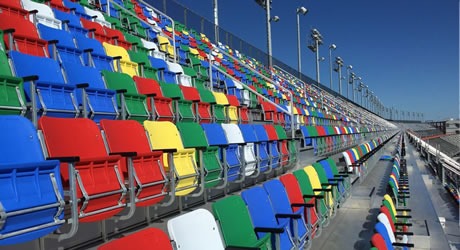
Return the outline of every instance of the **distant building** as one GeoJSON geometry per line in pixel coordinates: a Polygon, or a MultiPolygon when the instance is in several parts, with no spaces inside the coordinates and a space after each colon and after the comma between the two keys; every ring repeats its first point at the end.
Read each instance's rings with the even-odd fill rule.
{"type": "Polygon", "coordinates": [[[446,127],[445,125],[446,130],[445,133],[448,134],[454,133],[456,134],[460,134],[460,120],[447,120],[446,123],[446,127]]]}

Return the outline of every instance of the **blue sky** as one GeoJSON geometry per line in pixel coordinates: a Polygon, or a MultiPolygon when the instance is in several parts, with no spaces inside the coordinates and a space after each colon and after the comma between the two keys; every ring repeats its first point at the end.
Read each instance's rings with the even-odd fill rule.
{"type": "MultiPolygon", "coordinates": [[[[357,75],[362,77],[364,83],[368,85],[386,106],[409,111],[425,112],[425,119],[437,120],[459,116],[459,2],[452,0],[428,0],[408,1],[394,0],[380,1],[358,0],[314,0],[310,1],[290,0],[272,0],[272,15],[280,16],[280,21],[272,24],[273,56],[297,69],[297,56],[296,7],[303,6],[309,9],[307,16],[301,16],[302,72],[315,79],[315,63],[314,54],[306,47],[310,28],[316,27],[322,34],[324,39],[324,45],[320,47],[320,55],[327,59],[321,63],[321,83],[329,86],[328,46],[332,43],[338,45],[332,56],[341,56],[347,65],[352,64],[357,75]]],[[[266,52],[266,45],[265,11],[252,0],[219,0],[219,25],[266,52]]],[[[177,0],[179,2],[210,20],[213,20],[212,0],[177,0]]],[[[337,74],[333,72],[334,89],[337,89],[337,74]]]]}

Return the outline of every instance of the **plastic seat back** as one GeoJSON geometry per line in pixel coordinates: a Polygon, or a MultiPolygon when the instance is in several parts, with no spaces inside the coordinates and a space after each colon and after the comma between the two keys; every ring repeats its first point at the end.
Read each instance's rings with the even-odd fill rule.
{"type": "MultiPolygon", "coordinates": [[[[100,125],[104,132],[108,148],[110,153],[135,152],[136,156],[132,157],[133,163],[133,172],[136,186],[142,187],[136,194],[136,206],[149,206],[159,202],[164,198],[165,179],[166,179],[163,167],[163,155],[161,151],[151,151],[148,139],[143,126],[136,121],[128,120],[101,120],[100,125]]],[[[121,163],[121,167],[126,179],[129,173],[126,158],[121,163]]]]}
{"type": "Polygon", "coordinates": [[[45,161],[36,130],[32,123],[24,117],[3,115],[0,118],[0,165],[0,212],[3,216],[0,220],[0,246],[5,245],[17,244],[37,239],[51,233],[64,223],[64,194],[60,177],[59,161],[55,160],[45,161]]]}
{"type": "Polygon", "coordinates": [[[213,203],[212,207],[214,215],[222,231],[224,242],[226,246],[249,247],[257,247],[260,249],[266,250],[271,249],[270,234],[266,234],[263,238],[258,238],[254,230],[249,213],[243,200],[240,196],[229,196],[213,203]]]}
{"type": "MultiPolygon", "coordinates": [[[[281,249],[290,249],[293,247],[293,243],[290,237],[288,229],[288,222],[279,223],[275,215],[275,211],[273,210],[271,202],[265,190],[261,187],[252,187],[252,188],[245,190],[240,194],[246,204],[250,215],[252,223],[255,228],[259,227],[272,228],[282,228],[286,230],[280,234],[280,242],[279,242],[281,249]]],[[[259,239],[263,237],[268,233],[257,233],[259,239]]],[[[274,235],[272,235],[272,244],[274,247],[276,243],[274,235]]]]}
{"type": "MultiPolygon", "coordinates": [[[[178,151],[173,154],[173,161],[175,169],[173,174],[179,179],[176,183],[176,192],[175,194],[179,196],[186,195],[192,192],[196,189],[198,181],[198,176],[195,156],[196,152],[194,148],[186,149],[184,148],[180,134],[177,128],[173,123],[165,121],[156,122],[152,121],[144,121],[143,126],[148,133],[148,137],[150,141],[151,148],[154,150],[166,150],[175,149],[178,151]]],[[[165,167],[167,171],[170,171],[170,163],[165,160],[165,167]]],[[[167,159],[167,155],[165,154],[163,159],[167,159]]]]}
{"type": "Polygon", "coordinates": [[[34,17],[38,22],[50,27],[57,29],[61,29],[61,22],[60,20],[55,18],[52,9],[48,5],[35,2],[34,2],[30,0],[22,0],[23,5],[25,10],[32,11],[36,10],[37,12],[36,14],[32,15],[30,15],[30,20],[31,22],[35,22],[34,17]]]}
{"type": "Polygon", "coordinates": [[[198,148],[202,151],[204,168],[206,172],[205,179],[205,187],[208,188],[212,187],[218,184],[221,179],[220,177],[222,173],[221,162],[220,164],[218,153],[218,147],[209,147],[203,129],[199,124],[191,122],[178,122],[176,125],[179,131],[185,148],[198,148]]]}
{"type": "MultiPolygon", "coordinates": [[[[63,117],[76,117],[77,111],[73,97],[75,88],[73,85],[65,84],[59,64],[54,60],[47,58],[28,55],[15,51],[10,51],[10,56],[16,77],[24,77],[34,75],[36,75],[40,78],[35,82],[37,101],[37,108],[42,111],[46,111],[47,115],[63,117]],[[43,67],[36,67],[36,65],[40,65],[43,67]]],[[[31,95],[30,86],[30,82],[24,82],[24,89],[27,100],[30,100],[31,95]]]]}
{"type": "Polygon", "coordinates": [[[222,240],[220,235],[220,231],[213,215],[207,210],[201,208],[184,214],[169,220],[167,224],[169,235],[176,248],[184,250],[193,250],[197,249],[204,250],[223,250],[224,248],[222,240]],[[190,225],[194,225],[193,230],[191,230],[190,225]]]}
{"type": "Polygon", "coordinates": [[[79,214],[79,221],[84,222],[92,222],[106,219],[118,213],[124,208],[125,204],[124,197],[126,193],[123,176],[118,168],[121,158],[118,156],[109,156],[106,151],[105,145],[100,131],[96,123],[88,119],[82,118],[71,119],[69,118],[63,118],[41,117],[38,122],[39,128],[42,132],[47,151],[50,157],[60,157],[79,156],[79,161],[75,163],[75,169],[78,170],[77,177],[79,180],[75,187],[69,187],[69,171],[66,163],[61,163],[61,176],[63,179],[64,187],[70,189],[75,189],[79,200],[78,204],[79,214]]]}
{"type": "Polygon", "coordinates": [[[114,240],[103,245],[97,248],[100,250],[121,250],[134,248],[137,250],[147,250],[152,249],[152,245],[159,249],[166,250],[173,250],[169,238],[166,233],[156,228],[148,228],[143,230],[142,230],[124,237],[114,240]]]}
{"type": "Polygon", "coordinates": [[[119,61],[121,69],[119,69],[118,65],[117,60],[114,60],[113,65],[114,69],[117,71],[127,74],[132,77],[134,76],[138,76],[138,64],[134,62],[132,62],[126,49],[120,46],[113,45],[109,43],[103,42],[102,44],[105,49],[107,55],[112,57],[116,57],[118,56],[122,58],[119,61]]]}

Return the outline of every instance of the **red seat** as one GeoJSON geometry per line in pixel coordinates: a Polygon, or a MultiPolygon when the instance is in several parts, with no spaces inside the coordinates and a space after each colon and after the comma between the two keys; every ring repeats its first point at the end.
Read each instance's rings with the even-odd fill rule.
{"type": "Polygon", "coordinates": [[[98,248],[98,250],[124,250],[128,249],[145,250],[157,249],[166,250],[173,250],[171,243],[168,236],[161,230],[156,228],[148,228],[143,230],[142,230],[124,237],[114,240],[103,245],[98,248]]]}
{"type": "Polygon", "coordinates": [[[81,118],[56,118],[44,116],[38,120],[38,125],[43,134],[44,140],[49,157],[53,158],[72,157],[79,157],[79,161],[74,163],[77,177],[77,182],[76,186],[69,186],[69,175],[67,163],[61,163],[61,177],[63,181],[63,186],[68,190],[76,190],[79,222],[91,222],[105,220],[120,212],[125,206],[125,198],[126,192],[123,175],[118,169],[121,163],[121,156],[108,156],[101,133],[95,122],[89,119],[81,118]]]}
{"type": "Polygon", "coordinates": [[[124,37],[124,36],[120,31],[103,26],[97,22],[93,22],[83,18],[79,18],[84,28],[88,29],[90,32],[90,36],[91,36],[96,39],[102,43],[105,42],[114,45],[120,46],[128,50],[132,49],[131,48],[131,43],[127,42],[124,37]]]}
{"type": "MultiPolygon", "coordinates": [[[[144,129],[142,125],[136,121],[132,120],[107,120],[104,119],[99,122],[104,132],[108,147],[110,153],[130,152],[134,152],[138,155],[132,157],[134,170],[135,182],[133,186],[137,186],[136,202],[136,206],[150,206],[161,201],[167,193],[165,191],[165,176],[163,166],[162,151],[151,151],[149,142],[144,129]]],[[[121,161],[121,168],[126,179],[128,176],[127,158],[121,161]]]]}
{"type": "Polygon", "coordinates": [[[187,86],[180,85],[180,87],[181,89],[185,100],[188,100],[194,102],[199,102],[200,100],[200,96],[198,91],[196,88],[187,86]]]}
{"type": "Polygon", "coordinates": [[[11,34],[4,33],[4,38],[5,45],[8,50],[16,50],[26,54],[37,56],[47,57],[48,53],[47,42],[39,37],[37,30],[32,22],[29,21],[28,16],[12,15],[2,11],[0,14],[0,29],[5,31],[5,30],[13,29],[15,31],[11,34]],[[13,35],[13,45],[9,43],[9,35],[13,35]]]}
{"type": "MultiPolygon", "coordinates": [[[[315,207],[315,198],[311,198],[308,204],[310,204],[310,208],[302,206],[301,204],[305,204],[305,200],[304,200],[302,192],[298,184],[296,177],[293,174],[289,173],[280,177],[280,181],[281,181],[285,188],[290,202],[292,207],[293,211],[296,212],[301,209],[304,209],[305,218],[305,222],[312,225],[316,225],[318,222],[318,218],[315,207]],[[311,223],[308,219],[308,211],[310,213],[311,223]]],[[[313,228],[312,236],[314,236],[318,228],[313,228]]]]}
{"type": "Polygon", "coordinates": [[[57,9],[61,11],[66,12],[68,13],[70,10],[69,8],[65,7],[62,1],[63,0],[52,0],[48,1],[45,1],[45,3],[46,3],[51,7],[57,9]]]}
{"type": "Polygon", "coordinates": [[[275,117],[274,113],[276,109],[273,104],[270,103],[265,101],[262,101],[261,104],[262,109],[264,113],[264,120],[267,121],[273,121],[277,120],[275,117]]]}
{"type": "Polygon", "coordinates": [[[264,127],[267,133],[268,137],[270,141],[278,141],[278,135],[277,135],[275,127],[272,125],[266,125],[268,124],[264,125],[264,127]]]}
{"type": "MultiPolygon", "coordinates": [[[[174,122],[174,115],[172,105],[172,99],[163,96],[160,85],[154,80],[149,78],[145,78],[134,76],[133,78],[136,84],[138,90],[140,94],[146,95],[148,96],[153,94],[154,104],[155,116],[155,120],[162,121],[169,121],[174,122]]],[[[152,110],[151,99],[147,97],[147,103],[149,110],[152,110]]]]}
{"type": "Polygon", "coordinates": [[[379,233],[375,233],[371,238],[371,242],[372,246],[376,247],[379,250],[387,250],[386,244],[384,239],[379,233]]]}
{"type": "Polygon", "coordinates": [[[28,18],[29,12],[29,11],[23,9],[22,5],[20,0],[3,0],[5,1],[0,1],[0,7],[1,13],[7,16],[17,16],[24,17],[28,18]]]}

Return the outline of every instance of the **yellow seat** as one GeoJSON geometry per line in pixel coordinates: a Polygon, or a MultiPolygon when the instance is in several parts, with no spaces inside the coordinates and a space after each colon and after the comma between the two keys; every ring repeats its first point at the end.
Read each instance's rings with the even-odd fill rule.
{"type": "MultiPolygon", "coordinates": [[[[120,56],[121,58],[120,60],[121,72],[130,75],[131,77],[136,76],[138,76],[138,64],[134,62],[131,61],[128,53],[125,48],[107,43],[104,42],[103,45],[105,49],[107,55],[111,57],[115,57],[120,56]]],[[[113,60],[114,70],[119,72],[117,60],[113,60]]]]}
{"type": "MultiPolygon", "coordinates": [[[[196,152],[194,148],[190,149],[184,149],[180,134],[177,128],[173,123],[166,121],[144,121],[144,127],[148,133],[152,150],[176,149],[178,151],[173,153],[173,161],[175,169],[173,178],[177,179],[175,187],[176,189],[175,195],[180,196],[188,195],[196,189],[198,185],[198,173],[195,156],[196,152]]],[[[165,160],[165,170],[170,171],[168,160],[165,160]]],[[[167,154],[163,154],[164,159],[167,159],[167,154]]]]}
{"type": "Polygon", "coordinates": [[[199,51],[196,49],[192,47],[189,48],[189,53],[196,56],[199,56],[199,51]]]}
{"type": "Polygon", "coordinates": [[[171,44],[170,40],[166,37],[158,35],[157,37],[159,46],[159,49],[165,53],[168,57],[173,58],[175,57],[175,50],[173,46],[171,44]]]}
{"type": "MultiPolygon", "coordinates": [[[[316,171],[313,166],[310,165],[304,168],[304,170],[308,176],[313,189],[315,190],[322,189],[332,189],[332,185],[322,185],[320,181],[319,177],[316,171]]],[[[327,191],[324,191],[325,201],[328,208],[329,215],[332,215],[333,211],[334,204],[334,200],[331,192],[327,191]]],[[[317,195],[323,195],[323,191],[314,191],[316,196],[317,195]]]]}

